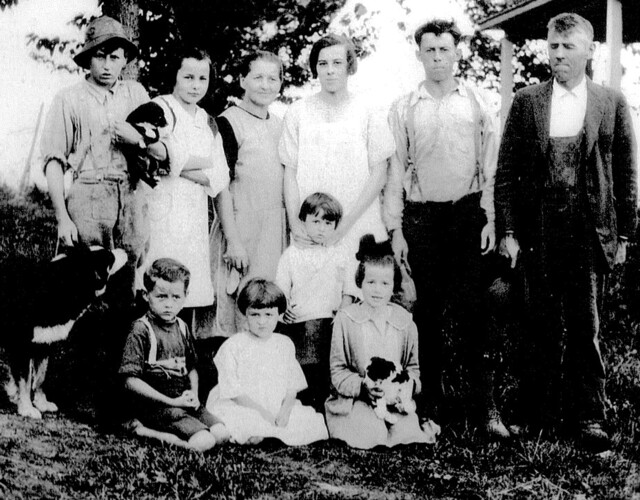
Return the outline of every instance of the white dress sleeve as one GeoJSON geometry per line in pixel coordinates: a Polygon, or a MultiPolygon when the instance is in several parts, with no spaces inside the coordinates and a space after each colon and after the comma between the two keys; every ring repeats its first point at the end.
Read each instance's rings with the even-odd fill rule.
{"type": "Polygon", "coordinates": [[[172,107],[172,96],[158,96],[152,100],[161,106],[164,111],[167,122],[167,126],[160,130],[161,141],[166,145],[170,169],[170,175],[176,177],[180,175],[190,156],[188,145],[181,141],[176,133],[177,121],[177,113],[172,107]]]}
{"type": "Polygon", "coordinates": [[[229,175],[229,170],[226,159],[221,135],[218,133],[212,137],[212,147],[211,158],[213,163],[213,167],[202,171],[209,180],[210,185],[207,189],[207,194],[212,197],[214,197],[229,185],[230,180],[229,175]]]}
{"type": "Polygon", "coordinates": [[[279,260],[275,279],[275,283],[284,293],[287,300],[289,308],[291,305],[292,272],[290,260],[291,254],[290,247],[284,251],[279,260]]]}
{"type": "Polygon", "coordinates": [[[299,136],[300,113],[303,102],[296,102],[290,106],[285,115],[283,123],[282,134],[280,138],[278,150],[281,163],[287,166],[297,168],[298,164],[299,136]]]}
{"type": "Polygon", "coordinates": [[[242,388],[238,374],[238,360],[236,356],[236,352],[239,346],[229,338],[220,348],[214,359],[214,362],[218,372],[218,383],[217,387],[219,399],[232,399],[241,395],[245,392],[242,388]]]}
{"type": "Polygon", "coordinates": [[[367,145],[369,164],[376,163],[387,159],[391,157],[395,150],[395,142],[387,118],[387,113],[369,106],[367,115],[368,119],[367,130],[367,145]]]}
{"type": "Polygon", "coordinates": [[[287,370],[289,374],[287,382],[287,392],[291,390],[295,391],[297,393],[307,388],[308,386],[305,376],[301,367],[295,356],[295,347],[293,343],[289,338],[285,338],[285,342],[283,348],[285,352],[285,358],[289,369],[287,370]]]}

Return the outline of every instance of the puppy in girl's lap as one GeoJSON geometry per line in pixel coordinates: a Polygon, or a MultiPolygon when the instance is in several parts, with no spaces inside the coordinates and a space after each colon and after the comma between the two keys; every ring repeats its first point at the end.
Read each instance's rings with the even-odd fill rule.
{"type": "Polygon", "coordinates": [[[398,414],[405,415],[416,412],[416,404],[413,399],[414,383],[406,369],[398,370],[394,362],[383,358],[374,356],[367,367],[364,383],[367,387],[376,416],[380,419],[392,424],[398,423],[398,414]],[[381,396],[373,396],[373,394],[381,394],[381,396]],[[372,391],[375,387],[379,391],[372,391]]]}

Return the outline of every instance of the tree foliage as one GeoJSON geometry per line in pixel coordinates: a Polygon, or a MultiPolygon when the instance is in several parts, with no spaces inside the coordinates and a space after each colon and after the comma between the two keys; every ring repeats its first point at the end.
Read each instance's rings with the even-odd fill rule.
{"type": "MultiPolygon", "coordinates": [[[[285,66],[284,87],[302,85],[311,77],[306,62],[311,45],[325,33],[335,13],[345,4],[345,0],[239,0],[229,1],[191,0],[179,2],[167,0],[101,0],[102,12],[124,21],[132,36],[138,43],[140,54],[138,61],[139,79],[152,95],[170,91],[173,85],[172,75],[167,75],[173,56],[180,45],[195,45],[209,51],[216,74],[215,85],[203,106],[213,112],[219,111],[226,106],[228,96],[239,95],[240,90],[237,84],[239,68],[243,56],[255,49],[269,50],[279,55],[285,66]],[[125,18],[134,6],[138,12],[137,19],[125,18]]],[[[81,42],[44,37],[32,32],[27,41],[33,48],[32,54],[34,58],[68,71],[77,71],[71,59],[81,42]]],[[[79,13],[71,22],[81,29],[90,20],[79,13]]],[[[372,49],[365,41],[371,38],[365,31],[360,40],[364,53],[372,49]]],[[[356,11],[355,16],[360,17],[364,14],[356,11]]]]}
{"type": "Polygon", "coordinates": [[[217,73],[215,108],[225,107],[227,95],[238,95],[237,79],[242,58],[249,52],[256,49],[268,50],[279,55],[285,66],[285,77],[284,86],[301,85],[311,77],[306,63],[311,44],[325,33],[334,13],[344,4],[344,0],[278,0],[237,0],[233,2],[212,2],[208,0],[192,0],[188,2],[174,2],[158,0],[140,0],[140,6],[143,12],[140,23],[140,39],[141,57],[145,64],[141,70],[141,82],[152,91],[169,91],[173,83],[165,78],[172,51],[181,43],[200,46],[210,53],[217,73]]]}
{"type": "MultiPolygon", "coordinates": [[[[232,1],[190,0],[179,2],[162,0],[102,0],[101,5],[104,13],[123,20],[141,50],[138,64],[128,76],[138,78],[152,94],[171,91],[173,83],[169,68],[173,55],[180,44],[193,44],[208,50],[216,72],[215,87],[202,106],[215,113],[225,107],[229,96],[239,96],[240,90],[237,84],[240,63],[244,55],[255,49],[269,50],[278,54],[285,65],[284,87],[303,85],[310,77],[307,60],[311,44],[325,33],[333,17],[347,0],[236,0],[232,1]]],[[[467,79],[489,88],[498,89],[500,85],[500,43],[484,33],[477,31],[469,41],[471,54],[460,62],[460,73],[467,79]]],[[[78,28],[78,41],[42,37],[35,33],[30,34],[27,41],[33,47],[32,56],[59,69],[78,71],[70,58],[79,48],[81,38],[80,31],[90,20],[85,14],[80,13],[69,22],[78,28]]],[[[356,1],[354,9],[344,13],[334,24],[338,30],[353,37],[362,58],[376,49],[377,33],[373,20],[379,13],[356,1]]],[[[545,53],[531,40],[514,46],[514,81],[516,89],[546,79],[549,74],[545,53]]],[[[475,23],[521,0],[463,0],[468,14],[475,23]]],[[[405,0],[394,0],[410,14],[405,0]]],[[[18,1],[0,0],[0,8],[18,1]]]]}
{"type": "MultiPolygon", "coordinates": [[[[500,84],[500,43],[487,34],[476,30],[468,45],[472,55],[460,62],[460,70],[466,78],[488,88],[499,90],[500,84]]],[[[547,63],[548,59],[546,53],[541,44],[534,40],[526,40],[522,42],[514,43],[514,56],[512,61],[514,73],[514,91],[531,84],[546,80],[550,77],[550,71],[547,63]]],[[[466,12],[474,23],[479,23],[484,19],[523,0],[464,0],[466,12]]]]}

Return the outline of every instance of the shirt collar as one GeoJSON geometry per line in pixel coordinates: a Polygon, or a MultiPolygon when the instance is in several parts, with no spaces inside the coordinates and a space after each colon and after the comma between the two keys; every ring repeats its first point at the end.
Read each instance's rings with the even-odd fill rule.
{"type": "Polygon", "coordinates": [[[553,84],[553,98],[560,98],[564,97],[568,95],[572,95],[580,99],[586,99],[587,93],[587,87],[586,76],[583,76],[581,82],[575,87],[571,90],[569,90],[559,84],[554,77],[553,84]]]}
{"type": "MultiPolygon", "coordinates": [[[[419,85],[417,91],[413,92],[410,99],[409,104],[410,106],[414,106],[419,100],[423,99],[434,100],[434,98],[429,92],[426,87],[425,81],[422,81],[419,85]]],[[[457,84],[456,88],[451,91],[451,93],[458,92],[462,97],[466,97],[468,93],[466,87],[457,79],[457,84]]]]}
{"type": "Polygon", "coordinates": [[[117,80],[113,86],[109,90],[102,87],[93,83],[87,78],[85,80],[85,84],[88,92],[100,102],[103,103],[106,99],[109,94],[113,95],[117,94],[118,90],[123,84],[122,80],[117,80]]]}
{"type": "Polygon", "coordinates": [[[199,106],[196,106],[196,112],[194,116],[189,114],[175,97],[173,94],[167,94],[166,98],[172,102],[175,113],[183,115],[186,119],[191,120],[197,128],[204,128],[208,127],[208,118],[207,114],[205,110],[199,106]]]}
{"type": "MultiPolygon", "coordinates": [[[[390,308],[389,313],[385,321],[397,329],[402,330],[407,328],[412,321],[412,315],[402,307],[392,303],[388,304],[390,308]]],[[[356,323],[364,323],[373,319],[370,309],[363,307],[359,304],[354,304],[342,309],[343,313],[347,315],[350,319],[356,323]]]]}

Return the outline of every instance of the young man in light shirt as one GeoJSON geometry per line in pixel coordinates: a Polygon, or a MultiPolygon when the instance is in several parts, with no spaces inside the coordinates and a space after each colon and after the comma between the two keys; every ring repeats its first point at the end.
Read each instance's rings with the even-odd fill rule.
{"type": "Polygon", "coordinates": [[[393,104],[389,118],[397,149],[390,161],[384,195],[383,213],[397,259],[407,261],[411,268],[417,291],[417,302],[414,314],[420,337],[420,364],[424,390],[423,410],[439,406],[443,397],[442,368],[444,313],[448,309],[453,313],[470,374],[469,382],[485,428],[492,436],[509,437],[508,431],[502,422],[493,397],[493,372],[491,367],[487,307],[488,270],[487,255],[495,246],[493,187],[498,147],[497,106],[491,106],[486,94],[461,82],[454,77],[455,65],[461,55],[458,45],[462,36],[453,21],[434,20],[418,28],[414,37],[418,46],[417,57],[424,67],[425,79],[417,89],[402,97],[393,104]]]}

